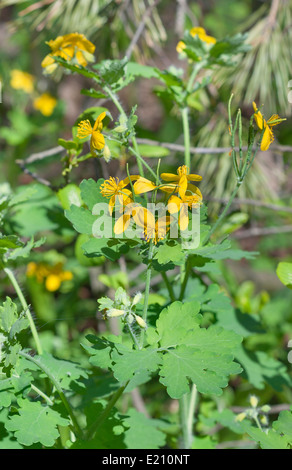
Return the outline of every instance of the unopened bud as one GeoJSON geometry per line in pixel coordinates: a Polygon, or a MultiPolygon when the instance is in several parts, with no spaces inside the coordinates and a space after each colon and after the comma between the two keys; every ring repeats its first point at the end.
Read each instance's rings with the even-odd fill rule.
{"type": "Polygon", "coordinates": [[[108,163],[110,161],[111,157],[111,152],[108,146],[106,145],[105,144],[103,151],[103,156],[106,162],[108,163]]]}
{"type": "Polygon", "coordinates": [[[107,314],[107,317],[117,317],[121,316],[125,314],[125,311],[124,310],[112,308],[112,309],[109,310],[107,314]]]}
{"type": "Polygon", "coordinates": [[[118,133],[122,133],[126,131],[127,129],[127,128],[126,124],[120,124],[120,125],[114,128],[113,130],[118,133]]]}
{"type": "Polygon", "coordinates": [[[272,408],[268,405],[265,405],[261,407],[261,411],[264,413],[268,413],[271,409],[272,408]]]}
{"type": "Polygon", "coordinates": [[[145,329],[147,326],[147,325],[143,318],[137,315],[135,317],[136,321],[141,328],[145,329]]]}
{"type": "Polygon", "coordinates": [[[142,298],[142,294],[143,293],[139,292],[134,296],[132,303],[132,305],[137,305],[140,301],[142,298]]]}
{"type": "Polygon", "coordinates": [[[266,416],[261,416],[260,419],[261,424],[263,424],[265,426],[269,425],[268,424],[268,420],[266,416]]]}
{"type": "Polygon", "coordinates": [[[242,422],[246,417],[247,416],[245,412],[241,412],[243,413],[239,413],[236,417],[236,421],[238,422],[242,422]]]}
{"type": "Polygon", "coordinates": [[[258,399],[255,395],[251,395],[253,396],[250,396],[250,403],[253,408],[256,408],[258,404],[259,400],[258,399]]]}

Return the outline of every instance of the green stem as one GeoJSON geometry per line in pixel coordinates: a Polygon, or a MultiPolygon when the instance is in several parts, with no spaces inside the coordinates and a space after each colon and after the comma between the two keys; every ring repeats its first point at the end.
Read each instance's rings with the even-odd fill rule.
{"type": "MultiPolygon", "coordinates": [[[[148,305],[150,289],[151,275],[151,268],[154,249],[153,241],[151,240],[150,239],[149,245],[148,258],[146,276],[146,280],[144,296],[143,314],[142,315],[143,320],[147,323],[147,317],[148,305]]],[[[144,328],[141,332],[140,341],[140,350],[143,346],[144,340],[144,332],[145,334],[144,328]]]]}
{"type": "MultiPolygon", "coordinates": [[[[137,162],[139,162],[147,168],[148,170],[155,179],[156,181],[156,174],[152,169],[144,160],[137,151],[133,148],[129,147],[129,151],[130,151],[136,156],[137,162]]],[[[142,177],[144,174],[140,172],[140,173],[142,177]]],[[[132,138],[133,143],[134,145],[134,142],[132,138]]],[[[140,171],[140,167],[139,170],[140,171]]]]}
{"type": "MultiPolygon", "coordinates": [[[[124,118],[127,118],[127,116],[115,93],[110,89],[111,88],[106,86],[105,85],[104,90],[110,97],[113,102],[120,113],[124,118]]],[[[142,157],[140,156],[137,142],[135,136],[133,136],[132,139],[133,146],[135,151],[135,155],[137,158],[137,163],[140,175],[144,178],[144,172],[142,164],[142,157]],[[136,156],[139,155],[139,158],[136,156]]]]}
{"type": "Polygon", "coordinates": [[[52,401],[48,396],[37,387],[32,384],[31,383],[31,388],[40,396],[49,404],[47,405],[53,406],[54,403],[52,401]]]}
{"type": "Polygon", "coordinates": [[[45,365],[40,362],[36,356],[32,356],[20,350],[19,355],[30,361],[39,367],[48,377],[51,381],[55,387],[68,413],[71,419],[73,426],[75,436],[82,438],[83,434],[81,429],[78,423],[72,408],[65,395],[59,382],[45,365]]]}
{"type": "Polygon", "coordinates": [[[15,290],[24,311],[29,321],[30,327],[36,346],[37,351],[40,356],[43,352],[39,337],[37,332],[36,327],[31,314],[27,303],[23,295],[19,285],[16,278],[13,273],[9,268],[4,268],[4,272],[6,273],[10,280],[15,290]]]}
{"type": "Polygon", "coordinates": [[[182,446],[180,446],[184,449],[189,449],[191,441],[189,433],[188,422],[188,401],[189,394],[184,394],[179,400],[180,419],[182,436],[182,446]]]}
{"type": "Polygon", "coordinates": [[[206,245],[210,239],[212,235],[221,223],[225,216],[235,197],[242,183],[242,180],[239,180],[234,190],[233,191],[229,200],[221,214],[217,221],[209,232],[206,238],[204,239],[203,244],[204,245],[206,245]]]}
{"type": "Polygon", "coordinates": [[[190,165],[191,161],[190,156],[190,135],[189,122],[189,118],[188,107],[186,107],[182,109],[182,117],[183,129],[184,137],[185,157],[185,164],[189,169],[190,171],[190,165]]]}
{"type": "Polygon", "coordinates": [[[193,429],[194,415],[196,406],[197,394],[198,396],[197,388],[195,384],[193,384],[192,388],[189,402],[188,417],[187,424],[188,434],[190,437],[190,441],[194,440],[193,439],[193,429]]]}
{"type": "Polygon", "coordinates": [[[183,299],[184,295],[188,280],[191,269],[190,261],[189,258],[188,258],[185,264],[185,265],[182,266],[181,271],[181,289],[179,299],[181,302],[183,299]]]}
{"type": "Polygon", "coordinates": [[[98,429],[108,417],[109,416],[112,409],[124,391],[127,386],[129,382],[128,380],[125,385],[122,386],[117,390],[108,403],[106,407],[99,417],[94,422],[90,427],[88,431],[86,436],[86,440],[88,440],[93,439],[93,438],[95,434],[98,429]]]}
{"type": "Polygon", "coordinates": [[[172,285],[169,280],[166,273],[165,272],[161,272],[161,275],[164,281],[170,297],[170,299],[173,303],[176,299],[173,289],[172,285]]]}

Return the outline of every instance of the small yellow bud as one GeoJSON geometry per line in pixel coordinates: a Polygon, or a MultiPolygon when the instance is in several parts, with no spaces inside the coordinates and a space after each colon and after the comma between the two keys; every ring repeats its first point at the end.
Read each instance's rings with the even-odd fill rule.
{"type": "Polygon", "coordinates": [[[261,416],[260,419],[261,424],[263,424],[265,426],[269,425],[268,424],[268,420],[266,416],[261,416]]]}
{"type": "Polygon", "coordinates": [[[106,162],[108,163],[110,161],[111,157],[111,152],[108,146],[106,145],[105,144],[103,151],[103,156],[106,162]]]}
{"type": "Polygon", "coordinates": [[[147,325],[143,318],[137,315],[135,317],[136,321],[141,328],[145,329],[147,326],[147,325]]]}
{"type": "Polygon", "coordinates": [[[138,292],[134,297],[132,303],[132,305],[137,305],[140,301],[142,297],[142,296],[141,292],[138,292]]]}
{"type": "Polygon", "coordinates": [[[125,314],[125,311],[124,310],[112,308],[113,309],[110,309],[107,313],[107,317],[117,317],[121,316],[125,314]]]}
{"type": "Polygon", "coordinates": [[[245,412],[241,412],[243,413],[239,413],[236,417],[236,421],[238,422],[242,422],[246,417],[247,416],[245,412]]]}
{"type": "Polygon", "coordinates": [[[250,398],[250,403],[253,408],[256,408],[258,404],[259,400],[258,399],[255,395],[252,395],[250,398]]]}

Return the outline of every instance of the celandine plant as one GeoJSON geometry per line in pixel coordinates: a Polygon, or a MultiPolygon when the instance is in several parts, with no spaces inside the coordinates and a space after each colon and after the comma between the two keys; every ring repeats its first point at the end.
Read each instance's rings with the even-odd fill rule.
{"type": "MultiPolygon", "coordinates": [[[[188,100],[193,94],[210,82],[212,68],[233,65],[235,56],[247,50],[244,36],[239,35],[219,41],[208,35],[203,28],[194,28],[185,33],[177,48],[182,60],[188,60],[189,75],[185,78],[179,69],[162,70],[129,62],[127,58],[94,63],[95,46],[82,35],[77,33],[61,36],[48,42],[51,50],[42,63],[46,74],[60,75],[62,71],[83,75],[92,81],[92,88],[80,91],[85,95],[97,100],[101,98],[111,100],[117,109],[114,119],[105,107],[92,107],[85,110],[78,118],[72,130],[72,140],[59,139],[59,144],[67,151],[63,161],[64,187],[57,190],[67,219],[78,233],[84,235],[83,254],[89,261],[125,259],[132,266],[130,253],[134,250],[139,263],[145,265],[145,286],[133,294],[120,286],[111,297],[98,297],[98,308],[105,322],[115,322],[115,333],[90,334],[80,344],[89,359],[78,363],[54,357],[41,342],[30,308],[24,297],[13,268],[46,240],[23,242],[9,231],[8,218],[13,221],[13,210],[30,196],[29,189],[17,195],[8,194],[1,199],[2,229],[0,252],[2,266],[19,300],[20,308],[8,297],[1,307],[0,331],[1,347],[0,416],[4,431],[4,446],[84,449],[151,448],[216,448],[217,441],[205,432],[208,420],[211,427],[218,423],[238,434],[247,436],[255,445],[264,448],[291,448],[291,411],[283,411],[271,426],[267,418],[270,408],[260,404],[254,395],[250,400],[250,406],[238,413],[227,410],[220,412],[220,397],[232,377],[234,384],[241,374],[257,389],[255,375],[261,376],[265,358],[249,355],[244,343],[255,327],[233,308],[229,299],[212,280],[217,260],[251,258],[256,254],[232,248],[228,237],[217,240],[216,235],[240,186],[250,170],[259,148],[266,151],[273,139],[272,127],[282,121],[276,114],[266,121],[255,104],[248,128],[244,133],[240,108],[233,118],[232,96],[228,103],[229,127],[235,184],[229,200],[213,227],[206,224],[207,213],[203,195],[198,186],[204,175],[198,175],[191,160],[188,100]],[[160,160],[152,167],[142,158],[136,136],[136,106],[127,115],[117,97],[118,92],[139,77],[159,79],[164,87],[163,92],[174,104],[181,115],[185,153],[174,173],[162,171],[160,160]],[[161,402],[173,400],[178,404],[178,418],[162,413],[163,419],[154,419],[133,407],[120,406],[122,395],[142,389],[147,405],[151,402],[150,387],[159,381],[161,402]],[[122,179],[112,176],[96,180],[84,178],[79,187],[69,184],[72,171],[86,160],[100,158],[106,161],[127,157],[122,179]],[[164,302],[150,302],[151,279],[161,277],[164,302]],[[23,347],[23,332],[30,327],[34,342],[31,348],[23,347]],[[205,396],[213,411],[207,418],[198,411],[205,396]],[[210,71],[202,80],[198,75],[201,70],[210,71]],[[210,318],[205,316],[206,311],[213,313],[210,318]]],[[[73,277],[60,263],[53,267],[31,261],[28,266],[27,275],[43,283],[53,293],[73,277]]],[[[281,374],[283,387],[292,384],[285,366],[270,358],[269,378],[281,374]]]]}

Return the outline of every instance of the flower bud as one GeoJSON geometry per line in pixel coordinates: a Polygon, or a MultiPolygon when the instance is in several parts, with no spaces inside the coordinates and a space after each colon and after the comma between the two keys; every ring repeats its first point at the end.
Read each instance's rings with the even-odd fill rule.
{"type": "Polygon", "coordinates": [[[250,396],[250,403],[253,408],[256,408],[258,404],[259,400],[258,399],[255,395],[251,395],[253,396],[250,396]]]}
{"type": "Polygon", "coordinates": [[[142,298],[142,294],[143,293],[139,292],[134,296],[132,303],[133,306],[138,304],[142,298]]]}
{"type": "Polygon", "coordinates": [[[118,133],[122,133],[126,131],[127,129],[127,128],[126,124],[121,124],[112,130],[114,130],[114,131],[118,133]]]}
{"type": "Polygon", "coordinates": [[[112,308],[107,312],[106,316],[110,318],[114,317],[118,317],[123,315],[125,314],[125,310],[118,309],[112,308]]]}
{"type": "Polygon", "coordinates": [[[246,417],[247,416],[245,412],[241,412],[243,413],[239,413],[236,417],[236,421],[238,422],[242,422],[246,417]]]}
{"type": "Polygon", "coordinates": [[[103,156],[106,162],[108,163],[110,161],[111,157],[111,152],[108,146],[106,145],[105,144],[103,151],[103,156]]]}
{"type": "Polygon", "coordinates": [[[136,321],[141,328],[145,329],[147,326],[147,325],[143,318],[137,315],[135,317],[136,321]]]}

